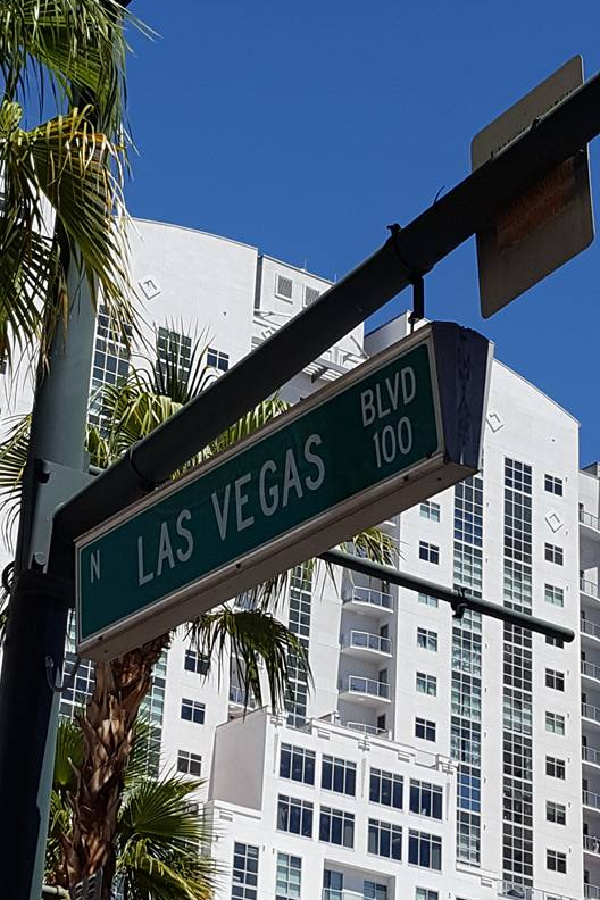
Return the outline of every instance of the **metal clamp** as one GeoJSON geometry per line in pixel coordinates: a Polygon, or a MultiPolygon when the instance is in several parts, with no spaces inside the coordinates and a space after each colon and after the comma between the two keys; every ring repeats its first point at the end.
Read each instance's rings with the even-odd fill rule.
{"type": "MultiPolygon", "coordinates": [[[[460,621],[463,617],[464,613],[468,607],[465,601],[457,600],[451,603],[452,613],[454,618],[460,621]]],[[[459,592],[461,596],[466,598],[466,590],[463,588],[458,588],[458,592],[459,592]]]]}
{"type": "Polygon", "coordinates": [[[394,223],[385,227],[390,231],[393,249],[413,289],[413,309],[409,319],[411,333],[413,333],[417,322],[425,317],[425,295],[424,278],[425,272],[416,269],[406,262],[400,250],[399,242],[399,238],[402,228],[398,223],[394,223]]]}

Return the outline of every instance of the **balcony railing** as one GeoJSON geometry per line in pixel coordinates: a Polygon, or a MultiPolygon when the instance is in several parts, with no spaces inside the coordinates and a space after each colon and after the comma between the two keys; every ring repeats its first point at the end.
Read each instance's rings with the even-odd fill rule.
{"type": "Polygon", "coordinates": [[[599,766],[600,766],[600,750],[586,746],[582,746],[582,756],[583,760],[599,766]]]}
{"type": "Polygon", "coordinates": [[[600,531],[600,518],[580,508],[579,511],[579,521],[580,523],[597,531],[600,531]]]}
{"type": "Polygon", "coordinates": [[[584,578],[580,578],[580,589],[582,592],[592,596],[600,600],[600,589],[598,584],[584,578]]]}
{"type": "Polygon", "coordinates": [[[582,716],[587,719],[590,719],[600,724],[600,708],[595,707],[587,703],[583,702],[582,705],[582,716]]]}
{"type": "Polygon", "coordinates": [[[359,586],[354,586],[350,597],[345,602],[352,601],[371,605],[377,607],[392,610],[392,597],[391,593],[376,589],[359,586]]]}
{"type": "MultiPolygon", "coordinates": [[[[244,692],[238,685],[230,685],[229,690],[229,701],[234,704],[244,706],[244,692]]],[[[256,700],[251,694],[248,699],[247,708],[253,710],[256,706],[256,700]]]]}
{"type": "Polygon", "coordinates": [[[591,791],[583,790],[582,793],[582,799],[583,805],[589,807],[600,810],[600,794],[591,791]]]}
{"type": "Polygon", "coordinates": [[[372,633],[353,630],[349,633],[343,635],[342,643],[342,647],[346,648],[365,649],[390,654],[392,649],[392,644],[391,639],[372,633]]]}
{"type": "Polygon", "coordinates": [[[600,625],[590,622],[586,619],[581,619],[581,632],[585,634],[600,640],[600,625]]]}
{"type": "Polygon", "coordinates": [[[583,844],[584,850],[600,855],[600,838],[594,835],[584,834],[583,837],[583,844]]]}
{"type": "Polygon", "coordinates": [[[389,738],[389,731],[370,724],[349,721],[346,722],[344,727],[357,732],[385,738],[389,738]]]}
{"type": "Polygon", "coordinates": [[[322,894],[322,900],[365,900],[365,897],[364,893],[345,890],[329,889],[323,889],[322,894]]]}
{"type": "Polygon", "coordinates": [[[592,679],[600,681],[600,666],[595,665],[589,661],[581,660],[581,674],[592,679]]]}
{"type": "Polygon", "coordinates": [[[589,884],[584,884],[584,897],[588,900],[599,900],[600,896],[600,886],[589,884]]]}
{"type": "Polygon", "coordinates": [[[565,895],[552,891],[546,891],[541,889],[524,886],[520,884],[513,884],[509,882],[504,882],[499,889],[498,897],[507,898],[507,900],[575,900],[570,896],[565,895]]]}
{"type": "Polygon", "coordinates": [[[347,690],[352,693],[356,693],[379,697],[385,699],[389,699],[390,695],[390,684],[360,676],[355,676],[349,675],[347,681],[347,690]]]}

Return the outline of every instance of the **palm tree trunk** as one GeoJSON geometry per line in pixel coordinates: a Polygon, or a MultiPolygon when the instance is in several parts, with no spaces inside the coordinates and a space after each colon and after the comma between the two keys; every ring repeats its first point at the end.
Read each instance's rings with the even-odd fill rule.
{"type": "Polygon", "coordinates": [[[115,837],[126,769],[132,750],[136,717],[141,704],[151,685],[152,668],[169,642],[170,635],[166,634],[110,662],[96,664],[94,690],[83,715],[79,719],[84,735],[84,760],[77,772],[77,790],[71,801],[73,812],[73,832],[64,840],[63,849],[71,889],[85,877],[103,868],[103,882],[101,900],[110,900],[111,885],[116,869],[115,837]]]}

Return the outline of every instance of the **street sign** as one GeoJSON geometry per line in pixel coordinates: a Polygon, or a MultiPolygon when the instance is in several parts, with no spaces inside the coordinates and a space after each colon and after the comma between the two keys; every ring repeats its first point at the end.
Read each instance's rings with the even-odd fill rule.
{"type": "MultiPolygon", "coordinates": [[[[489,317],[590,245],[594,235],[587,145],[536,182],[507,207],[484,231],[477,234],[477,252],[482,316],[489,317]]],[[[499,154],[531,128],[547,113],[583,84],[583,65],[581,56],[572,59],[474,137],[471,147],[472,169],[476,169],[499,154]]]]}
{"type": "Polygon", "coordinates": [[[276,420],[176,483],[159,490],[77,541],[77,604],[78,654],[106,660],[188,621],[236,595],[452,485],[478,470],[492,345],[479,334],[451,323],[434,323],[424,327],[294,407],[276,420]]]}

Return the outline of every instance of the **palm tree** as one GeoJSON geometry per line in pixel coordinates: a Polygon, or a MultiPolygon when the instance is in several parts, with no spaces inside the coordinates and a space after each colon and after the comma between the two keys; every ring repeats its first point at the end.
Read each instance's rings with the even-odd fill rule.
{"type": "MultiPolygon", "coordinates": [[[[154,780],[147,778],[145,771],[144,739],[148,730],[144,722],[138,722],[131,756],[126,775],[122,800],[117,819],[115,838],[116,858],[116,879],[126,900],[209,900],[213,895],[216,868],[206,849],[211,845],[212,835],[208,823],[198,812],[194,797],[202,784],[200,780],[168,776],[154,780]]],[[[48,883],[65,887],[69,884],[68,858],[65,853],[73,826],[73,812],[70,800],[77,791],[79,770],[84,757],[84,738],[80,726],[70,721],[62,721],[59,725],[51,802],[51,817],[45,863],[45,878],[48,883]]]]}
{"type": "MultiPolygon", "coordinates": [[[[127,766],[133,748],[136,717],[150,686],[153,666],[170,643],[171,634],[164,634],[110,662],[96,663],[94,689],[80,720],[84,738],[84,758],[79,766],[77,791],[71,796],[74,824],[68,848],[70,886],[102,867],[106,876],[104,900],[109,898],[109,885],[118,865],[115,841],[127,766]]],[[[252,695],[260,706],[264,704],[260,662],[264,663],[269,699],[274,708],[281,708],[292,695],[287,663],[292,659],[311,678],[304,644],[274,616],[286,584],[286,575],[256,588],[251,609],[223,606],[203,616],[190,627],[192,638],[211,665],[221,665],[229,649],[246,706],[252,695]]],[[[203,389],[214,374],[205,366],[206,347],[197,333],[184,366],[180,343],[174,342],[165,353],[158,352],[149,367],[133,368],[126,381],[106,388],[93,402],[104,425],[87,429],[91,464],[104,469],[130,447],[179,410],[182,405],[203,389]]],[[[242,437],[260,428],[289,406],[277,397],[266,400],[226,431],[187,464],[186,470],[232,445],[242,437]]],[[[16,423],[11,437],[0,448],[0,495],[4,491],[5,503],[18,501],[18,480],[22,471],[22,456],[27,443],[27,420],[16,423]]],[[[362,552],[378,561],[391,561],[395,550],[392,540],[376,527],[359,534],[354,540],[362,552]]]]}

